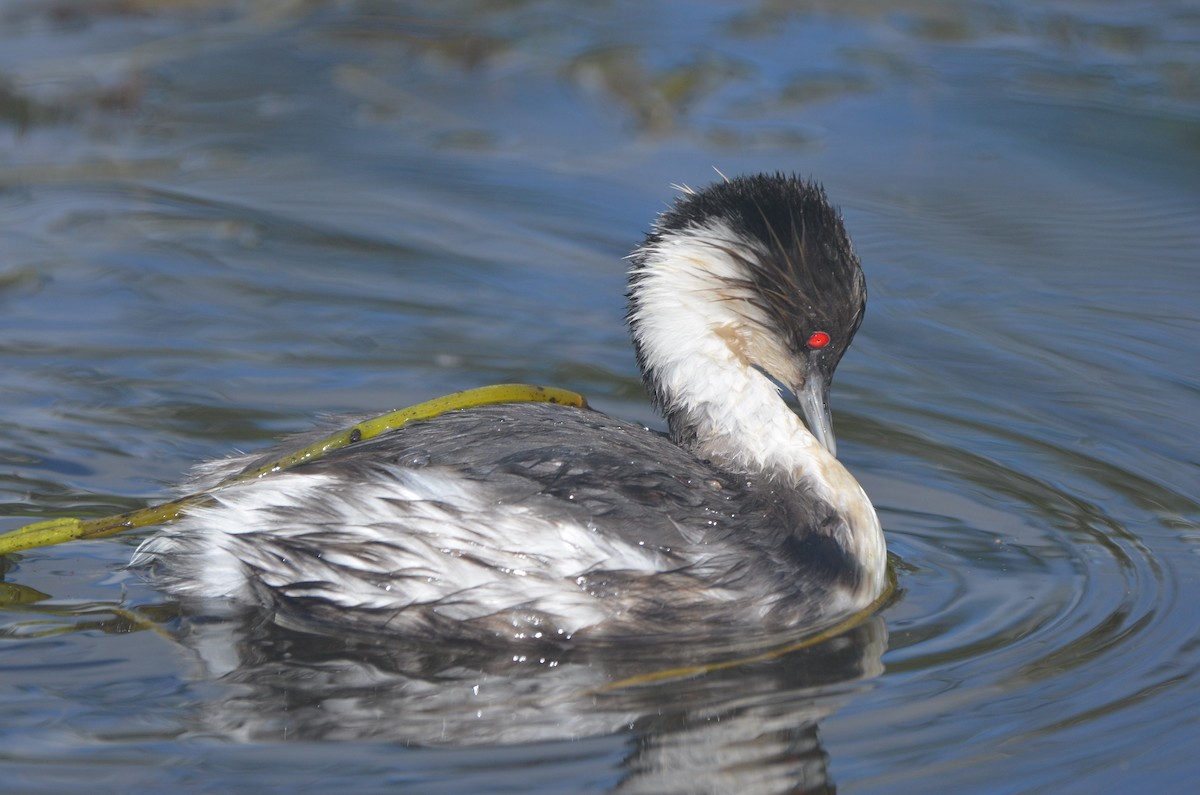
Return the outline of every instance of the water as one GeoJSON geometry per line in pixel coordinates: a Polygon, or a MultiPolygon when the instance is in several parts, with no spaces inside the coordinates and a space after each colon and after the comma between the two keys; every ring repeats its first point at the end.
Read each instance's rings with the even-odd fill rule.
{"type": "Polygon", "coordinates": [[[242,621],[197,621],[123,569],[137,535],[26,552],[6,563],[0,653],[0,790],[15,792],[386,792],[683,792],[716,791],[1190,792],[1200,771],[1198,411],[1200,322],[1200,8],[1188,3],[1006,2],[849,3],[799,9],[707,3],[259,3],[105,4],[0,1],[0,483],[5,529],[42,516],[114,513],[159,497],[195,461],[264,445],[325,411],[379,412],[472,385],[517,380],[570,386],[610,413],[651,422],[622,326],[622,257],[680,183],[702,184],[723,173],[780,169],[818,176],[844,211],[870,280],[868,320],[839,371],[833,400],[842,456],[879,506],[900,591],[876,619],[824,645],[698,674],[686,667],[736,653],[676,647],[525,661],[317,640],[242,621]]]}

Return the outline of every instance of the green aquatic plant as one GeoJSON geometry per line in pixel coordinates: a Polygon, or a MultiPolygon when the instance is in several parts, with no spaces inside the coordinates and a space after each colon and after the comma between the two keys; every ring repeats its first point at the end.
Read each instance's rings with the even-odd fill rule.
{"type": "Polygon", "coordinates": [[[505,384],[481,387],[451,394],[363,421],[262,465],[244,470],[222,481],[210,489],[181,497],[171,501],[119,514],[96,518],[63,517],[39,521],[0,535],[0,555],[82,539],[98,538],[127,530],[173,521],[191,508],[211,502],[213,493],[231,485],[265,477],[398,428],[412,422],[430,419],[446,412],[493,404],[523,402],[546,402],[586,408],[587,400],[576,392],[552,387],[520,384],[505,384]]]}

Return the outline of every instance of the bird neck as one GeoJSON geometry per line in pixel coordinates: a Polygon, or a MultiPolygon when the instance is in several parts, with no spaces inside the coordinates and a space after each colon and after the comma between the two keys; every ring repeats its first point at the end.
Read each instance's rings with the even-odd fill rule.
{"type": "Polygon", "coordinates": [[[648,373],[675,441],[703,459],[731,471],[764,476],[787,484],[822,481],[830,466],[841,468],[781,397],[778,386],[764,374],[740,360],[728,347],[718,344],[701,354],[689,349],[703,344],[700,340],[682,344],[675,361],[663,360],[648,373]]]}
{"type": "MultiPolygon", "coordinates": [[[[853,475],[821,445],[783,399],[773,381],[741,360],[716,334],[687,338],[672,348],[657,350],[655,360],[647,358],[646,379],[668,420],[673,440],[699,457],[723,469],[762,479],[761,487],[774,485],[803,491],[828,504],[845,523],[836,540],[859,562],[865,575],[859,587],[872,598],[882,591],[885,577],[886,555],[882,530],[873,505],[853,475]]],[[[643,344],[641,354],[648,357],[643,344]]]]}
{"type": "MultiPolygon", "coordinates": [[[[820,446],[782,399],[774,382],[752,366],[748,350],[755,331],[767,324],[766,318],[748,317],[733,307],[741,266],[733,261],[726,248],[713,245],[705,235],[720,239],[719,230],[694,230],[646,251],[630,282],[630,329],[646,386],[669,423],[673,439],[699,456],[733,471],[768,474],[797,481],[813,448],[820,446]]],[[[743,311],[754,306],[749,300],[735,302],[743,311]]]]}

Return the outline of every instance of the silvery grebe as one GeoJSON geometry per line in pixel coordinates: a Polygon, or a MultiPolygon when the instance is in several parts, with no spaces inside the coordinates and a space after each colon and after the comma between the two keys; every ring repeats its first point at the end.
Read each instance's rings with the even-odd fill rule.
{"type": "MultiPolygon", "coordinates": [[[[140,545],[133,564],[152,563],[161,586],[179,595],[209,597],[265,609],[282,625],[324,631],[439,638],[559,641],[577,636],[608,638],[726,630],[733,627],[791,628],[827,622],[868,606],[885,588],[885,544],[877,516],[861,486],[837,460],[827,400],[829,380],[864,317],[866,292],[863,274],[839,217],[820,187],[794,177],[762,175],[725,180],[699,191],[685,190],[631,257],[627,319],[645,386],[669,424],[669,436],[594,411],[540,403],[503,404],[452,412],[367,440],[271,477],[234,485],[140,545]],[[786,405],[777,383],[796,393],[809,427],[786,405]]],[[[255,455],[202,466],[198,479],[212,483],[242,469],[255,455]]]]}

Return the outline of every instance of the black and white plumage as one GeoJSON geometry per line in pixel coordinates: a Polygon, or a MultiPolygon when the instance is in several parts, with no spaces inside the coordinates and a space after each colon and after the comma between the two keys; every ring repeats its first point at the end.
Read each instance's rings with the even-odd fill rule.
{"type": "MultiPolygon", "coordinates": [[[[435,638],[549,641],[719,631],[733,627],[787,628],[828,622],[872,603],[885,589],[885,545],[876,513],[861,487],[835,457],[826,393],[833,371],[861,323],[866,295],[863,274],[838,216],[819,187],[792,177],[765,175],[728,180],[681,196],[631,258],[628,322],[646,387],[670,426],[669,437],[591,410],[536,403],[505,404],[451,412],[343,449],[276,475],[219,489],[214,500],[142,543],[133,563],[151,563],[163,587],[181,595],[212,597],[265,609],[281,624],[322,631],[435,638]],[[796,393],[810,427],[787,407],[777,383],[796,393]]],[[[246,467],[253,455],[202,467],[201,485],[214,483],[246,467]]]]}

